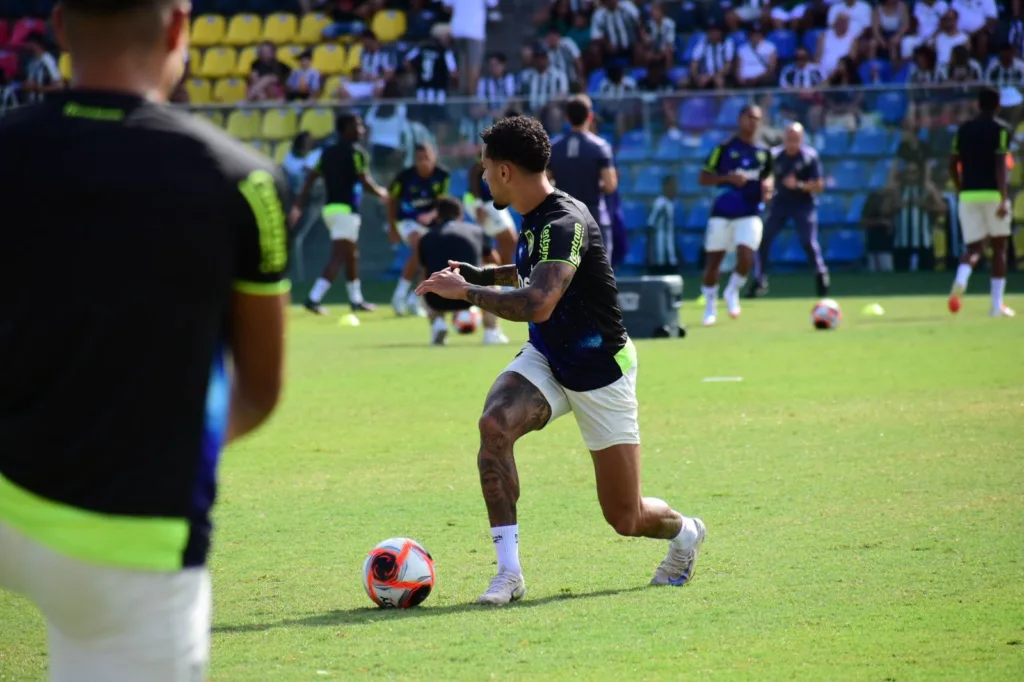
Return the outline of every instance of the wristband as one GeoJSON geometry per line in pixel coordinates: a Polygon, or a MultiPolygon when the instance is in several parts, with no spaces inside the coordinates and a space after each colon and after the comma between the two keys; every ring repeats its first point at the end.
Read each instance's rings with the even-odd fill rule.
{"type": "Polygon", "coordinates": [[[489,267],[480,269],[480,286],[490,287],[496,285],[496,268],[489,267]]]}

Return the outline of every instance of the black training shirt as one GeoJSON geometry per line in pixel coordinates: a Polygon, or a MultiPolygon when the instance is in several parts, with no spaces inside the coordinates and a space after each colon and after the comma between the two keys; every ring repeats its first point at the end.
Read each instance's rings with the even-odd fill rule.
{"type": "Polygon", "coordinates": [[[997,158],[1002,162],[1009,151],[1010,129],[991,116],[982,115],[968,121],[960,126],[953,140],[952,153],[959,156],[962,165],[961,174],[961,191],[988,190],[998,190],[995,169],[997,158]]]}

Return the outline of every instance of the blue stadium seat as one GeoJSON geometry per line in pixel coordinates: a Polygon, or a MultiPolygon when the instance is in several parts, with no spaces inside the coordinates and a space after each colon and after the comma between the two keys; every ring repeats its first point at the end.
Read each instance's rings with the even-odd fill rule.
{"type": "Polygon", "coordinates": [[[881,160],[875,164],[865,185],[868,188],[873,190],[884,188],[888,182],[889,172],[892,161],[888,160],[881,160]]]}
{"type": "Polygon", "coordinates": [[[852,156],[869,157],[875,157],[889,155],[895,151],[892,147],[892,138],[887,130],[879,128],[861,128],[854,132],[849,151],[852,156]]]}
{"type": "Polygon", "coordinates": [[[883,122],[889,125],[896,125],[902,123],[906,113],[907,103],[905,94],[901,92],[886,92],[880,94],[877,98],[876,103],[876,107],[882,118],[883,122]]]}
{"type": "Polygon", "coordinates": [[[682,144],[680,160],[687,161],[703,161],[706,155],[703,150],[701,138],[687,137],[683,139],[682,144]]]}
{"type": "Polygon", "coordinates": [[[821,225],[836,225],[841,224],[845,221],[846,215],[845,199],[841,195],[833,193],[824,193],[819,196],[818,220],[821,225]]]}
{"type": "Polygon", "coordinates": [[[647,227],[647,209],[645,205],[637,201],[629,200],[623,200],[622,205],[623,217],[627,230],[637,230],[647,227]]]}
{"type": "Polygon", "coordinates": [[[874,81],[871,75],[874,68],[878,70],[880,79],[882,83],[887,83],[891,81],[892,73],[891,65],[886,61],[879,59],[874,60],[865,60],[858,68],[858,73],[863,83],[872,83],[874,81]]]}
{"type": "Polygon", "coordinates": [[[839,130],[831,129],[824,132],[823,139],[823,145],[820,153],[822,157],[842,157],[847,155],[850,144],[849,140],[850,136],[848,130],[839,130]]]}
{"type": "Polygon", "coordinates": [[[644,67],[637,67],[633,69],[631,74],[634,80],[638,82],[647,76],[647,69],[644,67]]]}
{"type": "Polygon", "coordinates": [[[681,255],[684,262],[689,265],[696,265],[699,261],[701,252],[703,248],[704,238],[702,234],[692,233],[679,233],[677,236],[677,255],[681,255]]]}
{"type": "Polygon", "coordinates": [[[720,128],[732,129],[736,127],[740,111],[750,102],[746,97],[738,96],[734,96],[726,99],[723,103],[716,118],[715,125],[720,128]]]}
{"type": "Polygon", "coordinates": [[[795,56],[798,42],[796,33],[788,30],[781,29],[773,31],[767,36],[767,40],[773,43],[776,47],[777,57],[780,62],[786,62],[792,60],[795,56]]]}
{"type": "Polygon", "coordinates": [[[777,235],[771,246],[769,252],[770,261],[774,263],[782,263],[791,242],[797,241],[797,236],[794,230],[784,230],[777,235]]]}
{"type": "Polygon", "coordinates": [[[797,234],[794,231],[785,242],[781,255],[776,262],[781,264],[796,265],[807,264],[807,257],[797,234]]]}
{"type": "Polygon", "coordinates": [[[832,172],[834,183],[834,189],[838,191],[855,191],[864,187],[868,179],[868,168],[864,162],[855,160],[845,160],[836,164],[832,172]]]}
{"type": "Polygon", "coordinates": [[[700,32],[694,32],[687,38],[680,37],[680,44],[681,47],[678,62],[687,66],[692,59],[693,52],[697,44],[705,35],[700,32]]]}
{"type": "Polygon", "coordinates": [[[629,266],[642,266],[647,264],[647,240],[645,234],[639,232],[630,235],[627,251],[624,261],[624,265],[629,266]]]}
{"type": "Polygon", "coordinates": [[[600,84],[605,77],[605,69],[595,69],[588,78],[587,91],[591,95],[596,94],[599,90],[600,84]]]}
{"type": "Polygon", "coordinates": [[[640,168],[633,183],[632,193],[641,196],[657,196],[661,191],[661,183],[665,173],[663,167],[654,165],[646,165],[640,168]]]}
{"type": "Polygon", "coordinates": [[[468,190],[469,186],[468,181],[468,169],[457,168],[451,171],[450,176],[450,185],[449,192],[450,196],[460,198],[464,196],[468,190]]]}
{"type": "Polygon", "coordinates": [[[911,65],[909,62],[902,65],[891,77],[891,82],[899,84],[905,83],[908,81],[911,65]]]}
{"type": "Polygon", "coordinates": [[[703,231],[706,229],[711,207],[711,199],[705,199],[693,203],[688,211],[684,225],[684,230],[703,231]]]}
{"type": "Polygon", "coordinates": [[[681,128],[693,130],[702,130],[711,126],[715,118],[716,110],[716,101],[709,97],[702,97],[698,96],[685,99],[679,109],[679,120],[681,128]]]}
{"type": "Polygon", "coordinates": [[[689,70],[687,66],[677,66],[670,69],[668,73],[668,77],[672,83],[676,83],[688,74],[689,70]]]}
{"type": "Polygon", "coordinates": [[[809,29],[804,32],[803,38],[801,44],[812,56],[816,54],[817,50],[819,36],[824,32],[823,29],[818,29],[809,29]]]}
{"type": "Polygon", "coordinates": [[[737,50],[742,46],[749,42],[747,32],[743,30],[737,30],[730,34],[729,34],[728,38],[731,38],[737,50]]]}
{"type": "Polygon", "coordinates": [[[616,155],[617,159],[623,162],[634,162],[647,160],[650,156],[650,150],[651,142],[649,134],[643,131],[635,130],[625,133],[620,141],[618,151],[616,155]]]}
{"type": "Polygon", "coordinates": [[[723,142],[730,137],[731,133],[727,131],[712,129],[705,132],[701,140],[700,155],[700,160],[703,162],[705,158],[709,155],[714,147],[723,142]]]}
{"type": "Polygon", "coordinates": [[[685,229],[685,222],[687,214],[687,210],[685,205],[682,201],[677,199],[673,202],[674,210],[674,227],[679,230],[685,229]]]}
{"type": "Polygon", "coordinates": [[[663,135],[659,140],[654,155],[655,160],[674,162],[684,157],[684,145],[682,139],[678,136],[663,135]]]}
{"type": "Polygon", "coordinates": [[[827,238],[824,257],[827,262],[846,263],[860,260],[864,255],[865,246],[864,241],[864,231],[855,229],[842,229],[829,234],[827,238]]]}
{"type": "Polygon", "coordinates": [[[850,203],[845,222],[849,225],[859,225],[864,206],[866,202],[866,194],[861,193],[853,196],[850,203]]]}
{"type": "Polygon", "coordinates": [[[404,266],[411,252],[411,250],[404,243],[400,243],[395,251],[393,260],[391,264],[387,269],[386,274],[393,277],[401,273],[404,266]]]}
{"type": "Polygon", "coordinates": [[[616,170],[618,174],[619,185],[625,192],[627,187],[628,188],[632,187],[632,185],[634,174],[632,168],[629,166],[621,165],[617,165],[616,170]]]}

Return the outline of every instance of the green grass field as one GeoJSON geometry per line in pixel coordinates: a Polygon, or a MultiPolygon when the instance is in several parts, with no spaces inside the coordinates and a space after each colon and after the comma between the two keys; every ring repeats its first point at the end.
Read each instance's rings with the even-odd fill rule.
{"type": "MultiPolygon", "coordinates": [[[[709,535],[694,584],[681,589],[646,587],[666,548],[662,542],[619,538],[604,524],[596,500],[590,463],[571,417],[525,439],[517,451],[523,494],[519,510],[522,556],[530,593],[521,605],[490,611],[470,604],[492,576],[494,558],[475,468],[476,420],[490,382],[514,354],[514,348],[481,347],[478,334],[443,349],[426,347],[427,325],[380,312],[355,329],[293,311],[287,398],[268,428],[225,454],[214,557],[215,611],[211,680],[248,682],[367,678],[430,680],[536,679],[647,680],[1022,680],[1024,671],[1024,320],[988,319],[986,297],[970,297],[958,318],[947,314],[943,297],[841,298],[847,320],[837,332],[813,332],[808,321],[809,300],[764,300],[748,304],[742,320],[707,330],[695,326],[700,311],[689,302],[683,312],[691,333],[683,340],[641,341],[639,383],[646,491],[707,522],[709,535]],[[422,608],[403,612],[373,609],[360,584],[361,559],[375,543],[394,534],[417,538],[437,559],[438,588],[422,608]],[[877,299],[887,308],[882,318],[860,317],[861,307],[877,299]],[[743,377],[738,383],[703,382],[720,376],[743,377]]],[[[40,680],[46,675],[43,621],[24,600],[0,593],[0,680],[40,680]]],[[[507,327],[515,342],[525,338],[525,327],[507,327]]],[[[1007,300],[1024,313],[1024,296],[1007,300]]]]}

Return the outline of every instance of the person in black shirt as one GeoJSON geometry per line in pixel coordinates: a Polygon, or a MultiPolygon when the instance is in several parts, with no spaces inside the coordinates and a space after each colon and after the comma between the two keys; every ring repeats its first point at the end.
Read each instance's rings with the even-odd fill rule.
{"type": "Polygon", "coordinates": [[[512,205],[523,217],[515,264],[483,269],[456,261],[421,284],[417,292],[467,302],[507,320],[529,322],[529,342],[492,385],[479,424],[481,442],[478,467],[498,561],[498,572],[477,603],[499,605],[521,598],[526,592],[518,555],[517,501],[520,489],[512,447],[519,438],[572,411],[594,462],[599,500],[606,520],[622,535],[671,539],[669,554],[656,571],[652,584],[684,585],[691,580],[705,531],[702,521],[682,516],[661,500],[641,497],[639,435],[636,393],[636,349],[626,333],[617,301],[617,288],[598,225],[584,204],[553,188],[545,174],[552,146],[539,120],[518,115],[499,121],[482,133],[484,174],[498,208],[512,205]],[[493,290],[494,285],[518,287],[510,291],[493,290]]]}
{"type": "Polygon", "coordinates": [[[416,98],[421,104],[417,119],[427,125],[443,122],[446,118],[444,105],[450,87],[458,82],[459,77],[455,55],[451,47],[450,30],[444,25],[438,24],[432,30],[433,39],[422,46],[413,48],[405,57],[406,66],[416,78],[416,98]]]}
{"type": "Polygon", "coordinates": [[[285,99],[285,84],[290,73],[289,67],[277,59],[275,45],[268,41],[260,45],[257,59],[253,63],[249,80],[249,87],[247,98],[251,101],[271,101],[285,99]]]}
{"type": "Polygon", "coordinates": [[[358,272],[358,239],[361,225],[359,184],[385,202],[388,197],[387,191],[375,182],[369,171],[369,155],[359,142],[365,135],[365,128],[360,115],[347,113],[339,116],[336,121],[337,142],[325,148],[308,174],[299,196],[290,213],[290,224],[293,229],[300,221],[302,208],[307,204],[313,184],[319,176],[324,178],[326,194],[322,217],[332,239],[332,254],[321,275],[314,284],[304,304],[307,310],[325,316],[327,312],[321,303],[343,264],[346,269],[348,298],[352,311],[372,311],[376,308],[363,299],[358,272]]]}
{"type": "Polygon", "coordinates": [[[282,384],[288,260],[283,177],[270,161],[211,125],[163,104],[179,80],[187,47],[189,4],[183,0],[64,0],[53,12],[54,27],[75,61],[71,89],[38,105],[9,112],[0,123],[0,204],[11,208],[0,225],[6,258],[0,277],[0,588],[22,592],[40,608],[48,626],[50,680],[160,680],[182,682],[202,679],[209,654],[211,591],[205,564],[211,539],[210,513],[216,493],[216,469],[222,446],[255,430],[274,410],[282,384]]]}
{"type": "Polygon", "coordinates": [[[991,276],[991,316],[996,317],[1012,317],[1016,313],[1003,302],[1006,280],[1008,243],[1011,230],[1007,175],[1007,157],[1012,134],[1006,124],[996,118],[999,108],[1000,94],[996,89],[981,89],[978,96],[979,115],[960,126],[953,140],[952,152],[949,158],[949,172],[958,191],[958,217],[966,250],[960,262],[948,302],[950,312],[958,312],[971,274],[981,257],[985,240],[990,239],[992,251],[991,276]]]}

